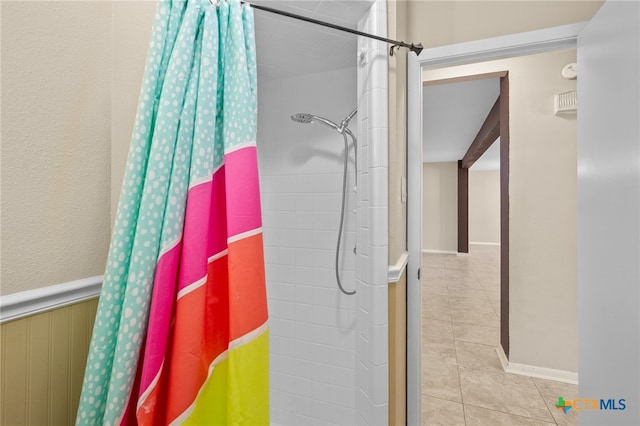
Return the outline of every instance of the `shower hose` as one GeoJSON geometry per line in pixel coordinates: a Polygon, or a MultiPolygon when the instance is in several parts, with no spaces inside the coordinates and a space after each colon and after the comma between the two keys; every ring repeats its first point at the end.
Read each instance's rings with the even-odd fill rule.
{"type": "MultiPolygon", "coordinates": [[[[341,243],[344,221],[346,200],[347,180],[347,175],[349,155],[349,147],[347,137],[347,132],[343,130],[342,134],[344,139],[345,148],[342,193],[342,201],[341,214],[338,234],[336,251],[335,262],[335,271],[337,284],[341,292],[347,295],[353,295],[357,292],[354,290],[349,291],[345,290],[342,284],[339,273],[339,260],[341,243]]],[[[355,137],[354,140],[354,149],[357,153],[357,147],[355,147],[355,137]]],[[[356,177],[357,175],[357,165],[356,167],[356,177]]],[[[349,132],[353,136],[353,135],[349,132]]]]}

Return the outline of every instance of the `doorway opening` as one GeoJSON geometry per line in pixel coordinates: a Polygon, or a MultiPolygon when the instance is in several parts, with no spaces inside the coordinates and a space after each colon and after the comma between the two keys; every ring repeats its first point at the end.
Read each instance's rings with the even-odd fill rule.
{"type": "MultiPolygon", "coordinates": [[[[544,99],[539,99],[541,114],[534,116],[528,113],[525,120],[520,115],[516,120],[518,127],[518,151],[511,153],[512,167],[516,166],[518,173],[518,179],[506,177],[506,184],[517,185],[512,190],[511,198],[516,194],[518,204],[511,205],[511,225],[517,223],[517,241],[526,241],[518,246],[516,268],[513,268],[515,258],[505,262],[501,265],[507,277],[513,280],[513,271],[518,272],[518,292],[503,298],[507,302],[515,297],[520,302],[533,300],[538,312],[535,327],[530,326],[535,322],[524,324],[521,319],[533,312],[532,306],[526,306],[514,316],[513,306],[510,313],[507,304],[504,316],[500,306],[501,315],[511,328],[516,327],[517,335],[512,328],[505,337],[503,346],[511,357],[516,357],[519,367],[546,365],[533,358],[543,353],[547,356],[556,345],[557,336],[552,336],[545,324],[551,316],[569,313],[569,322],[562,323],[574,327],[573,315],[569,309],[558,309],[562,301],[550,299],[539,290],[554,281],[554,287],[570,293],[576,292],[573,276],[563,280],[571,286],[558,285],[558,277],[576,273],[572,259],[575,255],[575,244],[573,254],[564,257],[564,264],[553,262],[547,249],[541,251],[538,243],[541,237],[547,238],[549,247],[558,248],[564,253],[571,245],[571,238],[560,239],[551,234],[550,229],[546,229],[541,226],[522,226],[528,219],[537,217],[550,211],[564,215],[559,223],[574,215],[548,208],[540,209],[544,203],[539,205],[532,199],[533,195],[538,196],[540,191],[536,190],[536,194],[531,193],[525,183],[538,182],[538,176],[542,176],[542,187],[546,191],[556,192],[560,186],[566,193],[567,187],[562,185],[573,185],[571,177],[563,175],[570,172],[575,180],[575,167],[559,167],[561,158],[568,158],[563,150],[568,149],[567,154],[576,140],[559,135],[565,130],[559,129],[565,124],[546,109],[547,98],[554,98],[546,93],[544,99]],[[562,154],[546,158],[545,167],[539,167],[535,170],[523,163],[523,158],[529,158],[532,153],[538,152],[544,147],[547,151],[562,154]],[[553,121],[556,127],[550,136],[538,134],[538,129],[523,128],[523,121],[527,126],[539,119],[553,121]],[[523,257],[523,252],[532,251],[542,260],[536,265],[531,261],[534,257],[529,258],[523,257]],[[533,351],[524,350],[523,335],[529,346],[537,341],[539,350],[533,351]],[[552,264],[558,273],[551,277],[545,265],[552,264]],[[524,138],[536,137],[535,142],[523,142],[524,138]],[[528,328],[535,328],[535,334],[527,335],[528,328]],[[528,242],[532,233],[540,235],[533,235],[533,243],[528,242]],[[546,172],[562,174],[559,178],[546,172]],[[520,336],[515,345],[513,339],[515,335],[520,336]],[[541,330],[543,325],[547,331],[543,334],[541,330]],[[535,294],[527,292],[535,288],[535,294]],[[557,138],[562,138],[563,146],[557,138]],[[508,314],[515,317],[507,319],[508,314]],[[527,179],[535,175],[536,179],[527,179]],[[533,173],[530,177],[526,173],[533,173]],[[525,269],[534,267],[538,269],[525,269]]],[[[426,70],[430,71],[460,65],[457,76],[487,73],[507,69],[509,74],[502,82],[513,91],[515,86],[519,92],[513,96],[522,96],[524,86],[529,97],[525,103],[546,91],[534,83],[529,87],[520,80],[513,86],[515,79],[521,79],[524,70],[539,74],[554,75],[557,64],[550,68],[543,70],[529,63],[516,70],[509,67],[496,68],[496,63],[505,58],[532,56],[528,54],[565,50],[575,46],[575,41],[581,27],[574,25],[542,31],[511,38],[507,37],[453,46],[449,49],[443,48],[436,48],[429,50],[418,59],[411,58],[408,67],[408,152],[422,152],[422,106],[423,74],[426,70]],[[459,71],[467,64],[472,64],[474,68],[466,68],[466,75],[459,71]],[[493,67],[483,67],[486,61],[493,61],[493,67]]],[[[418,273],[419,265],[416,261],[421,257],[422,246],[421,235],[411,231],[421,229],[422,214],[419,204],[415,202],[422,199],[422,166],[410,154],[408,162],[408,182],[409,191],[408,220],[408,241],[410,257],[408,268],[408,378],[415,377],[420,378],[422,335],[420,326],[422,311],[418,273]]],[[[551,366],[547,373],[566,372],[568,377],[573,375],[574,355],[577,359],[577,350],[572,350],[574,342],[560,342],[561,347],[570,346],[563,354],[570,354],[560,362],[561,355],[546,359],[546,364],[551,366]],[[555,366],[562,364],[561,369],[555,366]]],[[[418,422],[420,418],[421,383],[409,380],[408,387],[408,420],[418,422]]],[[[501,149],[509,160],[510,147],[501,145],[501,149]]],[[[509,241],[508,232],[514,233],[514,229],[507,230],[502,237],[509,241]]],[[[434,79],[446,79],[445,75],[434,75],[434,79]]],[[[516,99],[515,109],[519,108],[523,103],[516,99]]],[[[569,199],[565,205],[573,205],[573,200],[569,199]]],[[[509,293],[513,292],[514,288],[509,288],[509,293]]],[[[575,296],[568,295],[572,300],[575,296]]],[[[509,201],[514,204],[514,198],[509,201]]]]}
{"type": "MultiPolygon", "coordinates": [[[[509,351],[509,217],[509,79],[507,71],[468,75],[446,79],[432,78],[427,70],[423,75],[423,116],[422,237],[422,252],[427,263],[423,269],[427,280],[429,261],[442,265],[453,262],[451,270],[442,270],[449,280],[464,280],[456,284],[467,290],[478,290],[455,294],[464,298],[470,295],[482,296],[478,301],[488,302],[483,307],[488,309],[482,319],[482,309],[478,312],[463,310],[460,315],[472,315],[478,318],[468,320],[478,325],[495,326],[494,319],[499,321],[501,348],[507,358],[509,351]],[[469,257],[454,261],[445,254],[469,254],[470,228],[469,202],[470,176],[479,178],[472,180],[474,189],[482,188],[486,194],[474,194],[474,206],[472,218],[472,243],[499,245],[499,255],[481,260],[469,257]],[[485,176],[478,176],[477,170],[494,171],[497,187],[491,188],[485,176]],[[499,204],[491,205],[482,198],[490,197],[492,192],[499,194],[499,204]],[[470,265],[477,262],[485,275],[482,281],[478,280],[479,268],[475,273],[470,265]],[[499,225],[491,233],[481,220],[495,222],[499,225]],[[481,217],[476,210],[484,207],[492,217],[481,217]],[[485,296],[483,290],[497,292],[490,299],[485,296]],[[498,305],[495,313],[489,299],[498,305]],[[496,263],[501,270],[492,273],[496,263]]],[[[492,251],[475,249],[487,255],[492,251]]]]}

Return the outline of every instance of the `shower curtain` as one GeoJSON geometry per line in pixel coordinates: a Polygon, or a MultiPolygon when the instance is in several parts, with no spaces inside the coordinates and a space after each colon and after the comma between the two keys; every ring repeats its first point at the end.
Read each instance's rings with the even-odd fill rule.
{"type": "Polygon", "coordinates": [[[207,0],[159,1],[149,49],[136,120],[89,353],[76,423],[102,425],[131,424],[265,425],[269,423],[267,310],[256,149],[257,101],[255,45],[252,10],[235,0],[214,5],[207,0]]]}

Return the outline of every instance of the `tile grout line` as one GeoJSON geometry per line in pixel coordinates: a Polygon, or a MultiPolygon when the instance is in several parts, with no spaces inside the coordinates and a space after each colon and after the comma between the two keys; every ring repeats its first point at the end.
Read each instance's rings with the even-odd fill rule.
{"type": "MultiPolygon", "coordinates": [[[[457,353],[455,347],[455,337],[453,333],[453,323],[451,315],[450,307],[449,292],[448,286],[446,283],[446,277],[444,265],[442,268],[433,268],[441,270],[444,276],[445,286],[447,293],[447,304],[449,320],[447,321],[451,328],[451,333],[452,341],[454,345],[454,351],[456,354],[456,367],[458,383],[458,389],[460,396],[461,403],[459,403],[461,406],[463,414],[463,418],[466,426],[466,421],[464,413],[464,405],[462,401],[462,395],[459,375],[457,353]]],[[[444,399],[431,396],[427,394],[426,396],[444,401],[458,403],[457,401],[452,401],[444,399]]],[[[426,276],[424,280],[425,287],[429,286],[428,285],[426,276]]],[[[424,346],[421,350],[421,355],[424,355],[424,346]]],[[[424,328],[424,318],[422,318],[422,325],[424,328]]],[[[424,303],[424,300],[420,301],[424,303]]]]}
{"type": "MultiPolygon", "coordinates": [[[[457,339],[453,330],[455,322],[453,317],[451,314],[451,298],[453,297],[450,292],[449,281],[446,272],[448,269],[445,267],[433,268],[436,269],[441,270],[444,274],[445,287],[447,291],[447,299],[449,310],[449,317],[448,322],[451,327],[451,336],[453,341],[455,354],[456,354],[456,368],[458,375],[458,389],[460,393],[461,403],[463,411],[463,418],[466,425],[466,415],[465,406],[474,406],[470,404],[465,404],[461,389],[460,372],[459,355],[458,357],[456,342],[465,342],[467,341],[457,339]]],[[[481,290],[484,297],[484,299],[479,299],[489,303],[495,314],[495,309],[486,292],[489,291],[480,285],[479,289],[481,290]]],[[[537,421],[541,419],[534,419],[530,417],[504,412],[504,414],[516,416],[537,421]]],[[[473,266],[469,265],[477,284],[479,280],[473,266]]],[[[480,344],[484,346],[495,347],[495,345],[488,344],[485,342],[481,343],[475,342],[469,342],[467,343],[480,344]]],[[[428,395],[428,397],[451,402],[457,402],[428,395]]],[[[465,286],[464,287],[456,290],[462,290],[463,293],[469,287],[465,286]]],[[[494,410],[481,407],[480,408],[496,412],[502,412],[498,410],[494,410]]],[[[424,284],[428,289],[428,284],[425,278],[424,284]]],[[[460,271],[462,269],[452,268],[456,270],[460,271]]],[[[443,321],[442,319],[438,319],[439,321],[443,321]]]]}
{"type": "MultiPolygon", "coordinates": [[[[454,349],[456,353],[456,359],[457,363],[456,367],[458,375],[458,379],[459,389],[461,400],[462,405],[463,417],[466,426],[467,423],[466,416],[466,412],[465,408],[466,406],[462,390],[460,370],[460,364],[458,360],[458,353],[457,355],[458,349],[456,344],[457,340],[454,333],[454,349]]],[[[452,334],[453,332],[453,317],[450,312],[450,314],[452,321],[452,334]]],[[[471,270],[477,281],[477,276],[475,275],[475,271],[471,270]]],[[[446,289],[449,289],[448,284],[446,289]]],[[[464,294],[466,294],[466,290],[465,292],[464,294]]]]}
{"type": "Polygon", "coordinates": [[[460,376],[460,368],[457,351],[456,340],[455,335],[453,329],[453,316],[451,311],[450,300],[451,297],[449,291],[448,279],[445,272],[445,283],[447,290],[449,305],[449,315],[452,332],[454,351],[456,355],[456,368],[458,385],[458,389],[460,396],[464,424],[466,425],[465,405],[460,376]]]}
{"type": "MultiPolygon", "coordinates": [[[[487,294],[487,290],[480,284],[481,288],[482,286],[483,293],[485,297],[488,301],[494,312],[498,318],[499,321],[500,319],[500,314],[496,309],[491,300],[491,299],[488,298],[487,294]]],[[[472,270],[478,281],[480,283],[480,281],[477,276],[476,272],[472,265],[472,270]]],[[[498,262],[498,267],[500,267],[500,259],[498,262]]]]}
{"type": "MultiPolygon", "coordinates": [[[[550,422],[546,421],[540,419],[522,415],[518,414],[511,413],[506,411],[497,410],[492,408],[488,408],[472,404],[464,404],[470,407],[473,407],[481,409],[498,413],[505,414],[509,416],[519,417],[525,419],[532,420],[539,423],[542,422],[548,423],[550,422]]],[[[555,422],[555,418],[553,424],[559,425],[559,424],[555,422]]]]}
{"type": "MultiPolygon", "coordinates": [[[[465,342],[465,341],[457,339],[453,330],[454,320],[450,310],[449,311],[449,322],[451,326],[454,346],[454,350],[456,354],[456,369],[458,373],[458,380],[460,395],[462,403],[461,403],[463,410],[463,417],[466,425],[466,415],[465,406],[475,406],[470,404],[465,404],[463,395],[461,390],[460,371],[459,357],[458,356],[456,342],[465,342]]],[[[540,421],[540,419],[535,419],[531,417],[519,415],[481,407],[478,408],[503,413],[505,414],[533,420],[534,421],[540,421]]],[[[495,314],[495,307],[487,295],[487,291],[481,284],[480,287],[486,300],[491,306],[495,314]]],[[[445,285],[447,290],[449,309],[451,306],[451,300],[450,289],[445,271],[445,285]]],[[[480,282],[474,269],[473,266],[469,266],[477,282],[480,282]]],[[[495,345],[485,344],[487,343],[469,342],[470,343],[482,344],[484,346],[495,347],[495,345]]],[[[549,409],[543,397],[542,399],[548,411],[549,409]]],[[[539,395],[541,396],[540,392],[536,384],[536,389],[539,395]]],[[[442,269],[446,270],[446,267],[442,269]]],[[[555,420],[552,415],[552,419],[555,420]]]]}
{"type": "Polygon", "coordinates": [[[541,398],[551,417],[556,425],[558,425],[558,423],[550,409],[546,401],[544,396],[540,390],[536,381],[532,379],[531,381],[532,381],[536,390],[541,398]]]}

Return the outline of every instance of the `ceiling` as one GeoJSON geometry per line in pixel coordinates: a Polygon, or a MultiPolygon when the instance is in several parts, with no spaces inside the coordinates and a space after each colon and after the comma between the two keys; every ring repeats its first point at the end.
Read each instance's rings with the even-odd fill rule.
{"type": "MultiPolygon", "coordinates": [[[[255,17],[258,70],[260,77],[280,78],[345,68],[356,64],[357,36],[318,25],[255,9],[254,13],[255,17]]],[[[358,21],[372,5],[372,0],[256,0],[253,3],[328,22],[356,30],[358,21]]]]}
{"type": "MultiPolygon", "coordinates": [[[[423,162],[441,162],[456,161],[462,159],[486,118],[500,93],[499,78],[492,78],[425,86],[423,90],[423,162]]],[[[474,170],[499,170],[499,143],[494,143],[476,163],[470,168],[474,170]]]]}

